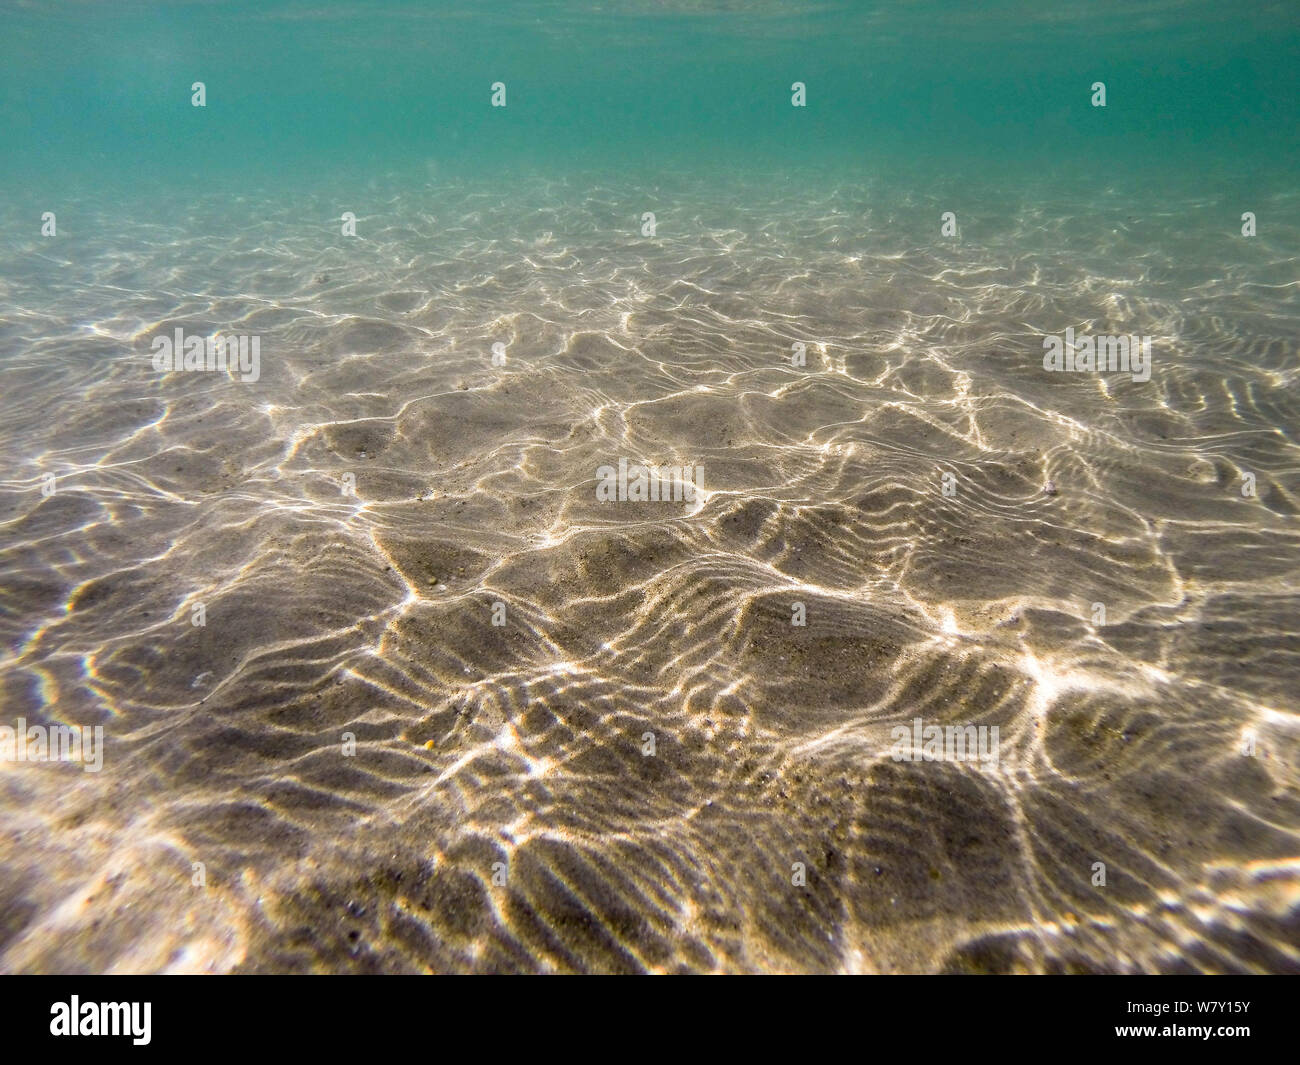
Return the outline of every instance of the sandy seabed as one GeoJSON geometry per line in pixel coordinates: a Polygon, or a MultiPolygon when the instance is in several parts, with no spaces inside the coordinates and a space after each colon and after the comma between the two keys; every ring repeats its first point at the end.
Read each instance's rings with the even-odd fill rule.
{"type": "Polygon", "coordinates": [[[310,190],[136,205],[91,198],[61,213],[58,240],[10,238],[0,263],[0,701],[4,724],[103,726],[104,766],[0,762],[0,969],[7,971],[1300,971],[1300,558],[1296,279],[1297,197],[1261,204],[1268,234],[1241,238],[1233,206],[1205,200],[1142,209],[1118,198],[995,201],[944,241],[938,201],[885,188],[634,188],[538,181],[505,196],[448,183],[383,190],[357,211],[358,238],[340,236],[338,198],[310,190]],[[1152,335],[1152,378],[1043,371],[1043,337],[1066,331],[1152,335]],[[151,340],[175,331],[260,337],[258,376],[153,370],[151,340]],[[619,462],[705,467],[695,501],[598,502],[597,469],[619,462]],[[997,761],[895,760],[894,729],[924,723],[999,730],[997,761]]]}

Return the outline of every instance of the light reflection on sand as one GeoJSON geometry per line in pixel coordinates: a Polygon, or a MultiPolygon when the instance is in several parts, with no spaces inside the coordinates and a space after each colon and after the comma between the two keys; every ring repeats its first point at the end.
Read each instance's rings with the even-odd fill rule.
{"type": "MultiPolygon", "coordinates": [[[[363,240],[334,237],[335,199],[320,192],[258,204],[255,222],[221,198],[147,216],[89,202],[77,255],[21,247],[3,269],[0,519],[0,693],[6,718],[106,726],[105,772],[8,764],[0,768],[0,966],[7,970],[435,969],[441,970],[1296,970],[1297,862],[1297,472],[1295,222],[1243,248],[1205,202],[1163,206],[1176,227],[1104,203],[1006,204],[950,244],[912,224],[940,213],[920,195],[904,209],[883,189],[590,189],[539,181],[504,201],[470,186],[398,192],[357,213],[363,240]],[[1153,380],[1043,373],[1041,336],[1064,329],[1156,335],[1153,380]],[[151,371],[149,338],[172,328],[261,335],[261,379],[151,371]],[[891,762],[889,727],[915,718],[1001,728],[998,765],[891,762]],[[699,503],[597,503],[596,468],[616,460],[706,467],[699,503]],[[660,237],[638,236],[640,203],[659,205],[660,237]],[[790,886],[791,863],[807,865],[808,887],[790,886]],[[807,343],[807,366],[788,363],[795,341],[807,343]]],[[[1267,205],[1270,219],[1296,218],[1294,199],[1267,205]]]]}

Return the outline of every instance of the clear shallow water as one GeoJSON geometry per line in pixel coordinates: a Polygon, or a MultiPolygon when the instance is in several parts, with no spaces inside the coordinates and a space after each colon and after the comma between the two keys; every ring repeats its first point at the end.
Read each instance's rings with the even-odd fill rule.
{"type": "Polygon", "coordinates": [[[1077,16],[1008,4],[977,22],[937,4],[887,16],[830,5],[795,19],[772,8],[277,9],[6,7],[5,140],[17,144],[0,213],[0,433],[9,462],[0,483],[0,721],[104,726],[104,768],[0,762],[0,966],[28,970],[1294,970],[1297,966],[1297,242],[1293,26],[1282,8],[1240,20],[1199,4],[1077,16]],[[1066,332],[1152,336],[1152,378],[1043,371],[1043,337],[1066,332]],[[151,343],[176,330],[260,337],[258,377],[153,370],[151,343]],[[597,469],[618,461],[705,466],[697,502],[598,503],[597,469]],[[923,721],[1000,728],[998,763],[894,760],[892,729],[923,721]],[[189,83],[207,76],[209,107],[189,107],[189,83]],[[791,81],[808,82],[809,109],[789,107],[791,81]],[[1106,111],[1087,106],[1094,79],[1109,83],[1106,111]],[[498,77],[509,86],[504,112],[486,103],[498,77]]]}

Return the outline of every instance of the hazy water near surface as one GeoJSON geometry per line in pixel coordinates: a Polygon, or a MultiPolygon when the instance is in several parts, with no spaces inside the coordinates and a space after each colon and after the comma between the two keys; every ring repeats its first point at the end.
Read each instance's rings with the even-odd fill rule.
{"type": "Polygon", "coordinates": [[[1297,971],[1299,876],[1297,254],[1300,212],[1279,47],[1295,35],[1282,10],[1227,21],[1210,5],[1153,6],[1107,21],[1006,4],[978,23],[941,4],[890,14],[834,4],[792,21],[780,7],[516,6],[481,11],[209,6],[5,8],[22,41],[66,18],[69,67],[4,74],[9,131],[28,130],[0,217],[0,723],[103,725],[104,768],[0,761],[0,967],[7,971],[1297,971]],[[1184,71],[1158,120],[1129,106],[1108,132],[1087,103],[1093,69],[1056,74],[1026,40],[1184,71]],[[257,93],[261,119],[211,104],[195,130],[183,41],[201,37],[235,69],[280,57],[257,93]],[[1066,332],[1151,336],[1151,376],[1045,372],[1043,338],[1066,332]],[[175,331],[259,337],[258,375],[155,371],[150,345],[175,331]],[[619,461],[704,467],[694,502],[598,502],[597,469],[619,461]],[[892,729],[915,721],[1000,729],[997,762],[894,760],[892,729]],[[867,41],[881,42],[883,90],[788,124],[798,61],[845,87],[867,41]],[[292,119],[311,65],[381,126],[342,118],[330,146],[323,101],[292,119]],[[984,57],[1003,48],[1002,67],[951,62],[918,111],[908,100],[905,58],[984,57]],[[413,74],[436,63],[448,87],[427,144],[415,132],[413,74]],[[524,71],[505,116],[486,111],[495,62],[470,73],[477,43],[524,71]],[[724,107],[702,89],[711,75],[744,87],[766,70],[777,102],[724,107]],[[58,236],[40,236],[42,211],[57,212],[58,236]],[[1001,99],[990,84],[1043,89],[1001,99]],[[140,55],[176,60],[166,77],[140,55]]]}

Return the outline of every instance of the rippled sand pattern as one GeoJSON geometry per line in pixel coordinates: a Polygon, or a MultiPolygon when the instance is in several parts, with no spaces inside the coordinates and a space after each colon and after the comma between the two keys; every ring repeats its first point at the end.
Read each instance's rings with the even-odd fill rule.
{"type": "Polygon", "coordinates": [[[0,763],[0,966],[6,971],[1300,971],[1300,589],[1297,197],[1260,204],[1261,236],[1243,240],[1234,203],[1182,200],[1141,211],[1117,195],[982,203],[954,242],[938,238],[941,203],[878,188],[589,188],[576,182],[497,191],[444,187],[366,196],[208,197],[190,208],[87,203],[60,213],[58,242],[8,218],[1,276],[0,691],[5,720],[105,726],[105,767],[0,763]],[[1044,372],[1042,335],[1075,331],[1154,335],[1152,379],[1044,372]],[[176,329],[261,336],[261,379],[152,370],[149,341],[176,329]],[[1000,727],[998,764],[894,761],[890,729],[915,720],[1000,727]],[[704,466],[696,503],[598,503],[595,470],[618,461],[704,466]],[[358,239],[338,236],[343,209],[358,212],[358,239]],[[639,234],[645,210],[657,212],[657,236],[639,234]]]}

